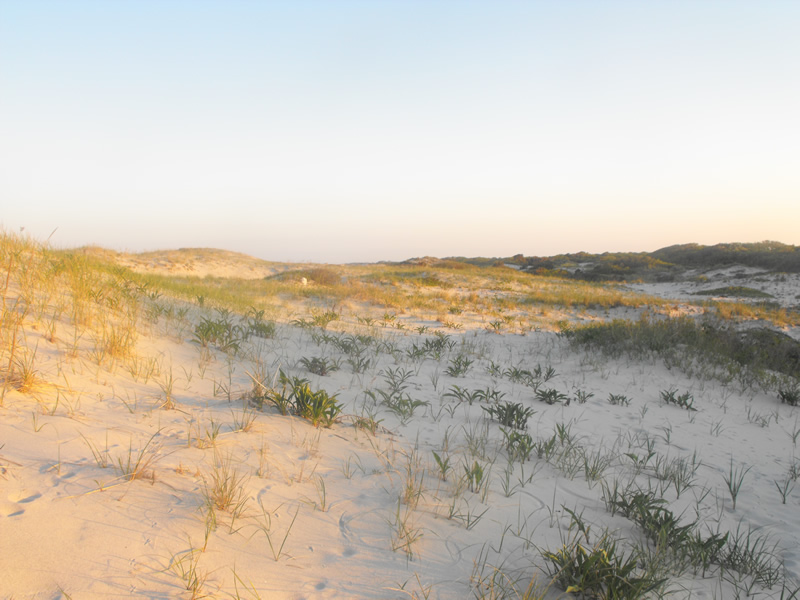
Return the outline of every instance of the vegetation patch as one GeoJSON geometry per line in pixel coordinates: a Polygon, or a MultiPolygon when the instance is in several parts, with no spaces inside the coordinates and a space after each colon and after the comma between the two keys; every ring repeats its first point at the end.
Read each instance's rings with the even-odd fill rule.
{"type": "Polygon", "coordinates": [[[729,323],[713,318],[694,320],[688,317],[655,319],[645,315],[637,321],[619,320],[568,329],[562,333],[573,345],[596,350],[613,357],[626,356],[641,358],[662,358],[668,363],[690,370],[706,366],[714,368],[717,377],[737,378],[748,385],[757,382],[768,386],[771,373],[778,373],[796,380],[800,371],[800,342],[778,332],[762,328],[739,331],[729,323]]]}
{"type": "Polygon", "coordinates": [[[774,296],[768,293],[752,288],[744,286],[728,286],[709,290],[704,290],[696,292],[692,295],[706,296],[727,297],[758,298],[774,298],[774,296]]]}

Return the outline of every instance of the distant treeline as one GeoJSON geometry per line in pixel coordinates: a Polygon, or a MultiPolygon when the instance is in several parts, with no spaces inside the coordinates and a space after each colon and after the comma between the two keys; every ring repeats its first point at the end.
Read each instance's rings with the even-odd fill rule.
{"type": "Polygon", "coordinates": [[[674,245],[648,253],[614,253],[592,254],[583,252],[546,257],[526,257],[520,254],[506,258],[466,258],[460,257],[448,259],[480,266],[512,264],[531,272],[592,281],[672,281],[688,268],[706,270],[734,265],[741,265],[759,268],[775,272],[800,273],[800,247],[771,241],[756,243],[728,243],[706,246],[695,244],[674,245]]]}

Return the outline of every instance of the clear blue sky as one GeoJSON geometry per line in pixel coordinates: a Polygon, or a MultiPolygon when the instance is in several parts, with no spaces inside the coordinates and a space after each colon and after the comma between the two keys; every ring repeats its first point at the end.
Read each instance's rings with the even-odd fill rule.
{"type": "Polygon", "coordinates": [[[800,245],[800,1],[450,1],[444,0],[284,1],[136,0],[76,1],[0,0],[0,225],[8,231],[25,230],[41,240],[58,228],[51,241],[58,247],[92,244],[132,251],[195,246],[223,247],[268,259],[329,262],[393,260],[423,255],[548,255],[562,252],[652,250],[674,243],[775,240],[800,245]]]}

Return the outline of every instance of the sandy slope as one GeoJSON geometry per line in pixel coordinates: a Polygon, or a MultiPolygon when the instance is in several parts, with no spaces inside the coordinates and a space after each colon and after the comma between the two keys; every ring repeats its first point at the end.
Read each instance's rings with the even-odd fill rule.
{"type": "Polygon", "coordinates": [[[166,250],[138,253],[120,253],[96,247],[90,247],[82,250],[89,254],[98,256],[139,273],[152,273],[172,276],[211,277],[221,277],[247,279],[255,279],[267,277],[284,271],[293,267],[285,263],[270,262],[241,253],[221,249],[203,248],[183,248],[176,250],[166,250]]]}
{"type": "MultiPolygon", "coordinates": [[[[769,294],[774,297],[769,299],[785,307],[800,305],[800,274],[768,272],[762,269],[742,266],[736,266],[723,269],[716,269],[709,271],[690,271],[685,274],[683,281],[675,282],[629,284],[628,288],[655,296],[673,299],[692,299],[713,298],[709,296],[697,296],[700,292],[732,286],[746,286],[769,294]]],[[[732,300],[753,301],[752,298],[725,297],[732,300]]]]}
{"type": "MultiPolygon", "coordinates": [[[[795,467],[798,409],[781,404],[773,394],[685,375],[658,363],[608,359],[574,352],[552,331],[502,336],[481,330],[450,334],[454,347],[437,359],[410,360],[405,350],[433,336],[355,324],[355,318],[333,323],[328,330],[371,335],[370,367],[359,375],[346,362],[326,377],[308,373],[298,361],[303,357],[346,358],[330,344],[318,343],[309,330],[280,324],[275,339],[253,339],[235,359],[213,349],[209,355],[189,341],[193,323],[164,320],[144,326],[137,348],[138,360],[158,365],[151,377],[132,377],[131,360],[102,365],[69,356],[67,339],[50,342],[31,331],[28,346],[37,345],[40,385],[31,393],[9,392],[0,416],[0,598],[190,598],[192,582],[202,582],[194,596],[260,598],[466,598],[478,580],[501,568],[507,580],[549,582],[540,550],[560,548],[570,522],[565,508],[576,511],[598,534],[604,527],[627,543],[643,543],[642,534],[628,519],[605,510],[600,482],[586,477],[583,458],[595,455],[609,461],[602,478],[654,488],[683,523],[699,520],[703,532],[758,528],[792,582],[800,570],[800,490],[788,492],[785,505],[778,490],[795,467]],[[245,406],[239,398],[252,387],[249,374],[262,368],[270,374],[281,368],[339,396],[346,416],[331,429],[317,429],[298,417],[282,416],[270,407],[258,413],[249,431],[236,430],[245,406]],[[498,423],[487,420],[479,402],[461,402],[445,394],[455,386],[467,390],[494,389],[536,411],[527,428],[536,441],[552,438],[559,426],[570,435],[573,453],[561,442],[552,458],[509,463],[498,423]],[[375,436],[353,426],[354,417],[372,406],[364,390],[387,390],[389,369],[408,371],[408,397],[428,403],[405,420],[382,405],[374,406],[381,426],[375,436]],[[557,375],[542,385],[574,398],[577,391],[594,394],[586,403],[548,405],[536,400],[531,387],[488,371],[493,364],[505,369],[553,366],[557,375]],[[207,526],[203,491],[226,464],[241,484],[242,514],[232,519],[231,509],[216,511],[216,522],[207,526]],[[685,490],[658,478],[655,465],[689,465],[698,465],[685,490]],[[659,401],[660,391],[670,389],[693,394],[695,413],[659,401]],[[464,490],[463,475],[476,461],[485,469],[488,488],[464,490]],[[747,470],[735,510],[725,480],[732,467],[747,470]],[[114,467],[136,461],[141,452],[145,463],[141,478],[127,482],[114,467]],[[474,361],[465,376],[453,377],[444,372],[458,354],[474,361]],[[451,458],[452,470],[442,481],[432,452],[451,458]],[[172,373],[175,408],[162,408],[172,373]],[[638,475],[632,464],[649,450],[654,453],[638,475]],[[630,406],[611,406],[608,394],[626,395],[630,406]]],[[[685,570],[671,577],[669,598],[733,598],[751,579],[713,567],[706,577],[685,570]]],[[[761,598],[780,598],[780,590],[756,588],[761,598]]],[[[554,586],[548,597],[565,597],[554,586]]]]}

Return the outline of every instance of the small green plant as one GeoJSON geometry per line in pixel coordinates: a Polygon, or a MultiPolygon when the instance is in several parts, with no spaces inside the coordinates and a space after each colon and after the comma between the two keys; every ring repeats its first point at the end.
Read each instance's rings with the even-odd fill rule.
{"type": "Polygon", "coordinates": [[[474,393],[476,398],[479,402],[492,403],[498,403],[505,395],[505,393],[499,390],[486,387],[488,388],[476,390],[474,393]]]}
{"type": "Polygon", "coordinates": [[[172,571],[182,580],[184,587],[190,594],[192,600],[206,597],[203,591],[208,575],[207,573],[201,573],[198,569],[199,560],[202,553],[201,549],[197,548],[193,548],[185,552],[173,555],[170,561],[169,568],[172,571]]]}
{"type": "Polygon", "coordinates": [[[450,457],[444,454],[444,457],[435,451],[432,451],[436,464],[439,470],[439,477],[446,482],[448,473],[452,470],[452,466],[450,463],[450,457]]]}
{"type": "Polygon", "coordinates": [[[375,436],[380,425],[383,419],[376,419],[374,415],[366,414],[359,416],[355,416],[353,420],[354,427],[360,430],[364,430],[375,436]]]}
{"type": "Polygon", "coordinates": [[[291,321],[291,324],[302,329],[308,330],[313,329],[315,325],[313,320],[301,318],[298,318],[291,321]]]}
{"type": "Polygon", "coordinates": [[[414,510],[408,506],[401,508],[402,502],[398,498],[397,508],[394,517],[394,521],[389,523],[392,525],[391,547],[394,552],[400,550],[404,552],[409,561],[413,560],[415,552],[415,545],[423,536],[423,532],[421,528],[415,526],[410,518],[414,510]]]}
{"type": "Polygon", "coordinates": [[[530,434],[514,430],[501,429],[504,437],[504,441],[508,455],[510,461],[515,461],[524,462],[528,460],[535,447],[533,440],[530,434]]]}
{"type": "Polygon", "coordinates": [[[412,509],[416,509],[421,498],[424,492],[424,487],[425,469],[421,467],[419,454],[415,450],[406,456],[405,476],[402,491],[400,498],[401,502],[412,509]]]}
{"type": "Polygon", "coordinates": [[[308,420],[316,427],[322,426],[329,427],[335,422],[343,407],[336,399],[336,395],[330,396],[323,388],[313,392],[306,381],[292,387],[291,395],[294,402],[294,410],[296,414],[308,420]]]}
{"type": "Polygon", "coordinates": [[[462,377],[468,373],[474,361],[471,359],[463,355],[458,355],[450,361],[449,365],[445,370],[446,374],[452,377],[462,377]]]}
{"type": "Polygon", "coordinates": [[[260,338],[270,339],[275,337],[276,331],[276,324],[271,321],[264,320],[265,311],[257,309],[251,306],[245,316],[245,323],[246,331],[249,336],[254,336],[260,338]]]}
{"type": "Polygon", "coordinates": [[[207,348],[212,345],[227,353],[234,353],[239,351],[241,344],[247,337],[247,329],[232,322],[230,311],[223,309],[217,309],[218,318],[214,320],[203,317],[195,327],[192,342],[197,344],[203,348],[207,348]]]}
{"type": "Polygon", "coordinates": [[[654,476],[659,480],[665,482],[666,485],[673,485],[678,499],[684,490],[689,488],[693,485],[695,476],[700,463],[695,452],[691,458],[687,457],[680,457],[672,459],[661,455],[656,455],[655,461],[652,466],[654,476]]]}
{"type": "Polygon", "coordinates": [[[330,310],[318,313],[312,315],[312,322],[314,326],[324,329],[332,322],[339,320],[340,315],[334,311],[330,310]]]}
{"type": "Polygon", "coordinates": [[[504,324],[502,320],[496,320],[488,323],[486,327],[487,331],[495,333],[499,333],[502,329],[504,324]]]}
{"type": "Polygon", "coordinates": [[[233,425],[233,431],[238,432],[249,432],[254,426],[257,414],[254,408],[249,407],[246,402],[242,405],[242,410],[239,414],[231,410],[233,425]]]}
{"type": "Polygon", "coordinates": [[[672,404],[688,411],[696,411],[697,409],[693,407],[694,399],[692,395],[688,392],[678,395],[675,389],[660,391],[661,400],[667,404],[672,404]]]}
{"type": "Polygon", "coordinates": [[[372,363],[371,359],[365,357],[358,355],[348,357],[346,361],[350,366],[354,374],[358,374],[363,373],[369,368],[372,363]]]}
{"type": "Polygon", "coordinates": [[[726,545],[720,552],[719,563],[726,567],[751,576],[754,581],[770,589],[783,578],[783,566],[777,551],[777,544],[770,541],[769,533],[759,533],[759,528],[746,527],[740,522],[736,530],[728,536],[726,545]]]}
{"type": "Polygon", "coordinates": [[[299,513],[300,507],[298,506],[282,538],[279,541],[277,538],[273,539],[274,533],[272,530],[272,520],[277,510],[271,512],[266,510],[260,498],[258,501],[261,514],[261,521],[257,525],[258,529],[264,533],[268,542],[274,561],[277,563],[284,552],[284,548],[299,513]]]}
{"type": "Polygon", "coordinates": [[[279,390],[274,385],[274,380],[271,386],[267,384],[263,377],[257,377],[247,372],[253,382],[253,388],[249,396],[250,402],[254,404],[257,408],[262,409],[265,402],[271,404],[278,410],[281,415],[288,415],[293,408],[292,389],[296,386],[308,381],[300,378],[290,378],[281,370],[276,373],[281,386],[279,390]]]}
{"type": "Polygon", "coordinates": [[[523,369],[520,367],[509,367],[508,369],[504,370],[502,375],[514,383],[523,383],[527,384],[536,378],[534,376],[529,370],[523,369]]]}
{"type": "Polygon", "coordinates": [[[773,414],[763,414],[753,410],[752,406],[746,406],[746,414],[748,422],[759,425],[759,426],[764,428],[768,427],[772,419],[773,414]]]}
{"type": "Polygon", "coordinates": [[[457,385],[453,385],[448,392],[443,393],[443,397],[450,397],[456,399],[460,402],[468,402],[471,406],[475,400],[479,400],[479,390],[470,391],[457,385]]]}
{"type": "Polygon", "coordinates": [[[718,532],[710,534],[708,537],[704,538],[700,532],[695,531],[692,537],[688,538],[682,547],[696,575],[699,571],[704,578],[708,569],[714,564],[719,564],[722,560],[722,553],[727,543],[729,537],[729,533],[722,534],[718,532]]]}
{"type": "Polygon", "coordinates": [[[279,369],[278,376],[280,388],[269,386],[261,378],[248,373],[255,385],[248,398],[257,408],[262,408],[264,403],[268,402],[277,408],[282,415],[294,414],[310,421],[316,427],[322,426],[329,427],[335,422],[343,407],[336,399],[336,395],[331,396],[323,389],[316,391],[311,390],[309,381],[303,378],[287,376],[283,371],[279,369]]]}
{"type": "Polygon", "coordinates": [[[448,508],[448,519],[459,522],[468,530],[474,528],[484,515],[488,512],[489,508],[485,509],[479,513],[470,509],[469,503],[462,499],[456,494],[448,508]],[[462,508],[465,504],[466,508],[462,508]]]}
{"type": "Polygon", "coordinates": [[[169,370],[163,374],[163,377],[157,382],[162,392],[162,402],[160,407],[166,410],[171,410],[175,408],[177,404],[174,395],[174,388],[175,380],[173,376],[172,366],[170,365],[169,370]]]}
{"type": "Polygon", "coordinates": [[[427,401],[413,399],[407,394],[402,394],[389,398],[385,405],[400,418],[402,424],[406,424],[410,420],[417,408],[430,405],[427,401]]]}
{"type": "Polygon", "coordinates": [[[123,457],[117,457],[115,468],[119,471],[122,478],[129,481],[146,478],[154,479],[155,475],[152,469],[157,458],[158,446],[153,445],[153,441],[160,432],[160,430],[151,436],[141,449],[136,453],[133,449],[133,445],[131,440],[127,454],[123,457]]]}
{"type": "Polygon", "coordinates": [[[410,378],[413,376],[413,371],[398,367],[394,369],[390,368],[385,369],[382,373],[386,384],[392,394],[397,394],[404,391],[408,387],[410,378]]]}
{"type": "Polygon", "coordinates": [[[525,407],[520,403],[505,402],[500,404],[494,404],[487,406],[482,406],[483,411],[492,419],[496,419],[502,426],[523,430],[527,427],[527,420],[536,413],[531,407],[525,407]]]}
{"type": "Polygon", "coordinates": [[[584,451],[582,457],[584,468],[584,472],[587,482],[593,482],[600,481],[604,473],[614,460],[613,455],[604,454],[599,450],[595,451],[584,451]]]}
{"type": "Polygon", "coordinates": [[[794,480],[790,477],[782,482],[777,481],[779,480],[774,480],[774,483],[779,492],[781,496],[782,502],[785,506],[787,497],[792,491],[795,484],[794,480]]]}
{"type": "Polygon", "coordinates": [[[204,448],[215,447],[217,439],[221,432],[221,424],[215,422],[212,415],[209,420],[210,426],[205,428],[204,437],[196,440],[199,448],[204,448]]]}
{"type": "Polygon", "coordinates": [[[316,509],[322,512],[327,512],[328,507],[327,492],[325,481],[321,475],[317,475],[314,481],[315,489],[317,493],[318,502],[314,503],[316,509]]]}
{"type": "Polygon", "coordinates": [[[554,368],[549,364],[544,370],[539,364],[534,369],[533,374],[535,378],[540,379],[544,382],[546,382],[556,377],[557,374],[554,368]]]}
{"type": "Polygon", "coordinates": [[[555,433],[561,446],[572,446],[575,440],[574,439],[571,430],[572,426],[572,422],[567,423],[556,423],[555,429],[555,433]]]}
{"type": "Polygon", "coordinates": [[[594,394],[590,392],[586,392],[585,390],[576,390],[574,395],[574,399],[577,404],[585,404],[588,400],[594,396],[594,394]]]}
{"type": "Polygon", "coordinates": [[[503,371],[500,365],[496,363],[492,360],[486,368],[486,372],[492,377],[498,378],[503,375],[503,371]]]}
{"type": "Polygon", "coordinates": [[[387,391],[380,389],[375,390],[365,390],[365,395],[370,398],[376,404],[379,402],[384,405],[396,415],[397,415],[403,425],[410,420],[417,408],[429,405],[427,401],[413,399],[409,394],[405,394],[401,392],[387,391]]]}
{"type": "Polygon", "coordinates": [[[629,406],[631,401],[629,398],[624,395],[618,394],[609,394],[608,403],[615,406],[629,406]]]}
{"type": "Polygon", "coordinates": [[[747,467],[741,466],[735,469],[734,470],[733,458],[731,458],[729,471],[727,475],[723,473],[723,478],[729,491],[733,505],[733,510],[736,510],[737,499],[741,489],[745,476],[752,467],[747,467]]]}
{"type": "Polygon", "coordinates": [[[475,493],[479,493],[486,480],[484,478],[485,475],[483,466],[477,461],[475,461],[472,466],[464,465],[465,477],[469,491],[475,493]]]}
{"type": "Polygon", "coordinates": [[[536,398],[541,402],[551,405],[558,403],[564,403],[569,404],[569,397],[566,395],[553,388],[554,389],[536,389],[535,394],[536,398]]]}
{"type": "Polygon", "coordinates": [[[300,359],[300,363],[310,372],[317,375],[324,376],[339,369],[339,363],[334,360],[328,359],[324,357],[314,357],[308,358],[304,357],[300,359]]]}
{"type": "Polygon", "coordinates": [[[92,454],[96,464],[100,468],[107,468],[109,464],[108,445],[108,437],[106,434],[106,446],[104,450],[101,450],[85,436],[81,433],[79,433],[89,448],[92,454]]]}
{"type": "Polygon", "coordinates": [[[534,441],[534,449],[539,459],[543,458],[548,461],[553,457],[556,450],[556,446],[558,439],[556,433],[548,439],[534,441]]]}
{"type": "Polygon", "coordinates": [[[606,502],[613,514],[618,511],[638,525],[649,540],[655,544],[664,544],[669,548],[678,553],[689,543],[695,523],[684,525],[679,525],[679,520],[666,506],[666,501],[662,498],[657,498],[654,492],[637,490],[629,494],[624,491],[613,497],[609,498],[606,502]]]}
{"type": "Polygon", "coordinates": [[[203,477],[203,494],[204,504],[211,510],[225,511],[236,517],[241,514],[247,501],[246,486],[249,480],[248,476],[236,470],[233,465],[231,455],[221,456],[215,453],[214,464],[208,477],[203,477]]]}

